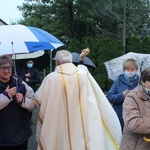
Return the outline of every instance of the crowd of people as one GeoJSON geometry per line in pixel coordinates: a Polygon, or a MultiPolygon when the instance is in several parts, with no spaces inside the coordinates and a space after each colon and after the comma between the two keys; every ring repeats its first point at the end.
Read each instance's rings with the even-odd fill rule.
{"type": "Polygon", "coordinates": [[[35,69],[33,60],[28,60],[26,64],[26,68],[20,70],[19,76],[14,76],[12,72],[13,68],[13,64],[12,60],[9,56],[5,55],[0,56],[0,137],[0,150],[27,150],[28,140],[32,135],[31,125],[31,114],[36,107],[40,107],[37,123],[36,130],[37,150],[64,150],[68,149],[77,150],[85,150],[83,149],[95,150],[146,150],[150,149],[150,127],[149,123],[150,119],[149,115],[150,107],[150,67],[147,67],[142,70],[140,76],[137,75],[138,65],[136,61],[132,58],[126,59],[122,64],[123,72],[113,84],[106,96],[101,89],[86,67],[83,62],[84,57],[89,54],[90,50],[85,48],[80,55],[80,64],[76,67],[72,62],[72,56],[70,52],[66,50],[58,50],[54,58],[56,66],[54,71],[48,74],[41,83],[39,71],[36,67],[35,69]],[[39,85],[37,89],[37,84],[39,85]]]}

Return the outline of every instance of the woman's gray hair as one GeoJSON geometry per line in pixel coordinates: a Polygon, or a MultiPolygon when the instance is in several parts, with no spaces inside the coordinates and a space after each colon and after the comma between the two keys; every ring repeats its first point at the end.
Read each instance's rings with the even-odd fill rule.
{"type": "Polygon", "coordinates": [[[0,65],[1,67],[4,63],[5,64],[9,63],[11,66],[12,68],[13,66],[13,62],[11,58],[7,55],[1,55],[0,58],[0,65]]]}
{"type": "Polygon", "coordinates": [[[69,63],[73,62],[72,61],[72,56],[70,52],[66,50],[59,50],[61,51],[57,51],[54,59],[59,61],[60,64],[69,63]]]}

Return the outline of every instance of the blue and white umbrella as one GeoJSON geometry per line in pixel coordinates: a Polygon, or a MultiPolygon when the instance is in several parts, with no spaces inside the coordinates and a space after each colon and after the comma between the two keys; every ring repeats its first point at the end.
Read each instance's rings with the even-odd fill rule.
{"type": "MultiPolygon", "coordinates": [[[[52,50],[56,49],[64,45],[61,41],[51,34],[41,29],[34,27],[21,25],[17,24],[19,25],[6,25],[0,26],[0,55],[9,54],[13,54],[13,56],[13,57],[15,61],[15,57],[14,55],[19,54],[26,53],[30,53],[35,52],[41,50],[51,50],[50,56],[52,59],[52,50]]],[[[50,61],[50,71],[52,71],[52,61],[50,61]]],[[[14,70],[16,70],[15,62],[14,60],[14,70]]]]}
{"type": "Polygon", "coordinates": [[[64,45],[62,42],[51,34],[41,29],[34,27],[27,26],[21,25],[2,25],[4,26],[0,26],[0,55],[7,54],[14,54],[25,53],[29,53],[34,52],[40,50],[51,50],[56,49],[64,45]]]}

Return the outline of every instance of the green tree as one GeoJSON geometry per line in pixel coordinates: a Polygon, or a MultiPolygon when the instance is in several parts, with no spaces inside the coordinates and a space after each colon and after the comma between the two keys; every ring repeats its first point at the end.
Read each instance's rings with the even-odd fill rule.
{"type": "Polygon", "coordinates": [[[142,43],[142,52],[146,54],[149,54],[150,50],[150,36],[146,36],[143,40],[142,43]]]}
{"type": "Polygon", "coordinates": [[[135,36],[134,36],[127,37],[127,41],[126,39],[127,43],[127,48],[126,53],[131,52],[142,53],[141,45],[141,41],[139,37],[135,36]]]}
{"type": "MultiPolygon", "coordinates": [[[[104,62],[110,59],[123,55],[122,39],[123,21],[123,6],[122,1],[118,0],[41,0],[40,3],[35,0],[25,0],[25,3],[17,8],[21,11],[24,18],[18,22],[21,24],[39,27],[49,32],[58,38],[67,45],[65,48],[71,51],[81,52],[82,49],[88,47],[91,49],[91,53],[89,55],[90,59],[95,63],[97,67],[96,69],[90,68],[90,71],[100,85],[103,89],[107,90],[111,82],[109,82],[104,64],[104,62]]],[[[150,25],[149,13],[150,13],[150,0],[129,0],[131,1],[127,1],[127,52],[131,51],[138,52],[142,50],[145,52],[148,50],[148,39],[143,40],[143,44],[141,49],[141,42],[139,38],[139,35],[143,24],[146,23],[150,25]]]]}
{"type": "MultiPolygon", "coordinates": [[[[56,35],[65,41],[70,42],[72,38],[76,38],[80,40],[86,36],[91,36],[99,38],[101,36],[113,38],[122,38],[122,32],[123,10],[122,1],[118,0],[100,0],[102,1],[96,0],[43,0],[39,3],[35,0],[24,0],[27,2],[22,5],[19,8],[23,15],[24,19],[20,23],[24,24],[29,25],[40,27],[48,31],[50,30],[54,35],[56,35]]],[[[149,11],[150,13],[149,4],[150,2],[147,0],[138,0],[136,1],[132,0],[127,2],[127,36],[134,35],[138,35],[140,31],[140,28],[145,21],[149,23],[149,11]]]]}

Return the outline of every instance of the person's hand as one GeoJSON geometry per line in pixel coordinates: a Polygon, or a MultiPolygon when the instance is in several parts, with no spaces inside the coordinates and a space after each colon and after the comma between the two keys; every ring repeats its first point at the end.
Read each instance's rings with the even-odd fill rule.
{"type": "Polygon", "coordinates": [[[30,81],[29,78],[26,78],[25,81],[28,82],[30,81]]]}
{"type": "Polygon", "coordinates": [[[123,92],[124,98],[129,92],[129,90],[127,89],[124,91],[123,92]]]}
{"type": "Polygon", "coordinates": [[[13,76],[17,78],[18,78],[18,74],[14,73],[13,76]]]}
{"type": "Polygon", "coordinates": [[[18,103],[22,103],[23,97],[24,96],[20,93],[17,93],[16,95],[17,101],[18,103]]]}
{"type": "Polygon", "coordinates": [[[17,91],[16,87],[9,88],[9,87],[8,85],[5,91],[12,97],[15,96],[17,91]]]}
{"type": "Polygon", "coordinates": [[[90,49],[88,48],[84,49],[83,49],[81,54],[80,55],[80,59],[78,60],[82,61],[86,55],[88,55],[90,53],[90,49]]]}
{"type": "Polygon", "coordinates": [[[25,74],[25,77],[30,77],[31,75],[32,74],[29,73],[25,74]]]}

